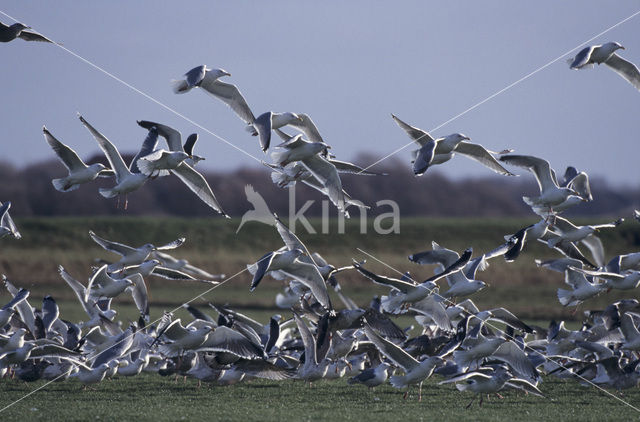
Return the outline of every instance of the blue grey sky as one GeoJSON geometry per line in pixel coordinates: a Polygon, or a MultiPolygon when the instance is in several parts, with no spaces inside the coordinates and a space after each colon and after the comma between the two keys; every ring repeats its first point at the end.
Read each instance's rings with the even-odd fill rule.
{"type": "MultiPolygon", "coordinates": [[[[420,128],[430,130],[639,10],[639,1],[436,2],[432,1],[192,1],[186,2],[130,1],[88,2],[58,0],[54,2],[6,0],[0,4],[0,10],[26,24],[257,157],[264,159],[257,140],[244,131],[244,124],[226,105],[197,90],[185,95],[173,95],[170,82],[198,64],[223,68],[233,75],[226,80],[238,86],[256,115],[268,110],[309,113],[337,157],[351,159],[361,150],[384,156],[410,140],[392,121],[391,113],[420,128]]],[[[569,164],[616,184],[637,185],[640,180],[639,152],[640,132],[640,93],[607,67],[571,72],[564,58],[431,134],[438,136],[460,131],[490,149],[513,148],[519,153],[547,158],[559,173],[569,164]]],[[[135,124],[138,119],[156,120],[186,133],[197,131],[201,136],[195,152],[206,157],[205,169],[232,169],[242,166],[260,166],[257,162],[53,45],[18,40],[1,46],[2,121],[0,125],[1,157],[19,166],[53,157],[41,133],[42,124],[85,158],[98,151],[97,145],[75,116],[78,111],[123,151],[136,151],[146,133],[135,124]]],[[[617,41],[627,47],[620,55],[640,65],[640,14],[590,43],[617,41]]],[[[493,175],[488,169],[461,156],[438,168],[450,177],[493,175]]],[[[397,155],[409,166],[410,147],[397,155]]],[[[0,22],[13,23],[8,17],[0,15],[0,22]]]]}

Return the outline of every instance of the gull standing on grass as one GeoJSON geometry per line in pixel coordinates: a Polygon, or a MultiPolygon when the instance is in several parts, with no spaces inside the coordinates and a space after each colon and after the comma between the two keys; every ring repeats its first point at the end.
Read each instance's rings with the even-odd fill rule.
{"type": "Polygon", "coordinates": [[[127,194],[140,188],[148,179],[147,175],[140,173],[132,173],[124,162],[116,147],[103,135],[94,128],[79,114],[79,118],[83,124],[90,132],[98,143],[109,162],[111,167],[115,171],[116,179],[116,185],[111,188],[100,188],[99,191],[101,195],[107,198],[112,198],[116,196],[125,195],[125,202],[124,209],[127,209],[128,202],[127,198],[127,194]]]}
{"type": "Polygon", "coordinates": [[[599,64],[604,63],[635,87],[636,89],[640,90],[640,71],[636,65],[629,61],[624,59],[615,52],[620,49],[625,49],[622,45],[616,42],[608,42],[604,44],[586,47],[582,50],[572,59],[568,61],[571,69],[581,69],[591,67],[595,64],[599,64]]]}
{"type": "Polygon", "coordinates": [[[428,357],[422,361],[417,360],[400,347],[378,335],[367,323],[364,327],[366,335],[375,345],[380,351],[384,355],[396,364],[404,369],[405,374],[401,376],[395,375],[390,377],[390,382],[394,388],[407,388],[404,397],[406,399],[409,387],[414,384],[419,384],[419,391],[418,398],[420,402],[422,398],[422,385],[423,381],[431,376],[436,367],[442,365],[444,362],[443,358],[439,356],[428,357]]]}
{"type": "Polygon", "coordinates": [[[98,177],[110,177],[114,175],[113,171],[106,168],[102,163],[95,163],[88,166],[82,161],[74,150],[57,139],[43,126],[43,130],[44,136],[47,142],[67,169],[69,174],[65,177],[51,180],[55,189],[61,192],[69,192],[78,189],[81,184],[92,181],[98,177]]]}

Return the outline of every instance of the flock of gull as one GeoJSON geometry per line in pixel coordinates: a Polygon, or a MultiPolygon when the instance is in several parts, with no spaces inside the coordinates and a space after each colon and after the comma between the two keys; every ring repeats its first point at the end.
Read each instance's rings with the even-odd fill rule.
{"type": "MultiPolygon", "coordinates": [[[[5,276],[4,285],[11,296],[0,309],[0,375],[27,381],[77,379],[86,387],[111,377],[127,377],[145,373],[191,377],[201,382],[228,385],[257,378],[312,381],[348,377],[348,382],[372,388],[388,382],[406,394],[415,386],[420,400],[423,381],[435,375],[440,389],[455,388],[475,394],[481,406],[485,396],[511,389],[543,397],[542,375],[573,379],[583,384],[621,390],[638,385],[640,302],[631,298],[612,303],[602,310],[587,310],[580,329],[572,330],[553,320],[547,328],[528,324],[503,307],[480,310],[470,298],[489,284],[478,279],[493,258],[514,262],[529,242],[540,241],[558,253],[556,259],[535,261],[541,270],[563,272],[566,286],[557,290],[557,299],[564,307],[575,307],[611,290],[634,290],[640,285],[640,251],[608,258],[597,231],[617,228],[622,218],[607,224],[578,226],[560,215],[563,211],[592,200],[588,174],[569,166],[561,180],[543,157],[513,154],[510,148],[494,152],[458,133],[438,138],[391,115],[393,119],[420,148],[413,153],[412,169],[418,177],[432,166],[445,163],[459,152],[499,174],[513,176],[510,166],[529,170],[539,185],[539,196],[522,198],[540,220],[504,237],[505,241],[489,251],[475,255],[472,246],[460,253],[431,242],[431,249],[410,254],[407,265],[434,265],[434,275],[425,280],[414,280],[408,272],[398,278],[372,272],[364,261],[354,261],[342,268],[330,264],[316,251],[311,251],[275,214],[262,222],[275,226],[284,244],[247,265],[253,292],[268,276],[282,281],[283,289],[274,300],[283,313],[259,322],[226,306],[198,307],[184,304],[192,319],[185,322],[168,312],[151,322],[146,277],[151,275],[215,286],[224,281],[224,274],[212,274],[168,253],[184,244],[184,237],[162,245],[129,246],[88,233],[93,242],[119,257],[91,268],[87,274],[71,274],[59,266],[59,276],[73,291],[87,317],[78,322],[63,318],[53,296],[45,296],[39,309],[27,289],[17,287],[5,276]],[[388,289],[388,293],[361,307],[342,291],[339,279],[348,271],[388,289]],[[117,297],[130,294],[140,314],[138,321],[125,323],[117,319],[117,297]],[[417,328],[411,331],[397,322],[399,316],[413,315],[417,328]]],[[[366,207],[345,191],[340,178],[341,172],[379,178],[380,174],[336,158],[308,114],[266,111],[256,117],[236,85],[219,80],[231,73],[198,65],[173,84],[174,93],[183,94],[199,88],[231,108],[265,153],[270,150],[272,181],[281,188],[301,182],[323,193],[345,216],[349,206],[366,207]],[[274,131],[282,142],[274,146],[270,140],[274,131]]],[[[181,132],[164,124],[143,120],[137,124],[147,132],[138,153],[130,163],[125,163],[115,145],[83,117],[78,116],[105,155],[109,165],[87,164],[70,148],[43,127],[45,140],[68,170],[68,175],[51,181],[56,191],[69,192],[100,177],[115,178],[114,186],[98,190],[105,198],[125,197],[150,180],[160,184],[163,177],[173,175],[216,212],[228,217],[204,177],[195,167],[203,158],[193,154],[197,135],[189,135],[183,144],[181,132]],[[166,148],[158,148],[159,138],[166,140],[166,148]]],[[[569,63],[574,70],[603,62],[640,90],[640,74],[636,66],[617,55],[619,43],[608,43],[582,49],[569,63]]],[[[0,41],[22,40],[52,42],[22,25],[0,26],[0,41]]],[[[0,237],[21,235],[9,214],[10,201],[0,206],[0,237]]]]}

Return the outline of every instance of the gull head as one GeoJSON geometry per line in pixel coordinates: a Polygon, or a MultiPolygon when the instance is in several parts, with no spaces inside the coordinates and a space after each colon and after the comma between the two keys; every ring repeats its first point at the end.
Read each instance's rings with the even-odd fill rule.
{"type": "Polygon", "coordinates": [[[16,23],[12,25],[11,26],[11,27],[19,29],[20,31],[26,29],[30,29],[32,28],[28,26],[21,23],[16,23]]]}
{"type": "Polygon", "coordinates": [[[205,67],[205,71],[208,73],[210,73],[217,78],[219,78],[225,76],[230,76],[232,75],[228,72],[222,69],[209,69],[205,67]]]}

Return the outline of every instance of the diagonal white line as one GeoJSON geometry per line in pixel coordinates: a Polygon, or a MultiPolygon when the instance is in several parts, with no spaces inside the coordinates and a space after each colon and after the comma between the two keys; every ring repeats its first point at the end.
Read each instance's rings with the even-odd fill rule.
{"type": "MultiPolygon", "coordinates": [[[[571,373],[576,377],[597,388],[597,389],[614,398],[631,408],[640,413],[640,410],[631,404],[608,391],[596,384],[576,373],[571,373]]],[[[367,252],[359,248],[356,248],[357,250],[373,259],[399,274],[404,276],[404,273],[395,268],[367,252]]],[[[544,359],[553,363],[559,367],[569,372],[569,369],[556,361],[548,357],[542,353],[528,346],[524,342],[524,347],[543,357],[544,359]]],[[[483,323],[485,324],[512,340],[516,340],[515,338],[504,331],[493,325],[488,320],[483,323]]],[[[436,289],[429,290],[443,300],[451,305],[455,305],[455,303],[433,291],[436,289]]],[[[471,316],[475,315],[462,307],[463,312],[471,316]]],[[[408,278],[415,283],[420,283],[410,277],[408,278]]]]}
{"type": "MultiPolygon", "coordinates": [[[[604,34],[623,24],[636,16],[640,13],[640,9],[638,11],[616,23],[594,36],[582,42],[577,46],[565,52],[538,68],[496,92],[442,123],[427,132],[433,132],[452,122],[499,95],[522,82],[578,49],[582,46],[594,40],[604,34]]],[[[383,157],[360,171],[360,173],[365,171],[405,149],[426,135],[425,135],[413,140],[383,157]]]]}
{"type": "MultiPolygon", "coordinates": [[[[250,153],[232,143],[205,127],[165,104],[148,94],[121,79],[98,65],[60,44],[56,43],[53,44],[73,56],[92,67],[125,86],[135,92],[141,95],[163,108],[181,118],[225,143],[238,151],[255,160],[262,163],[262,159],[256,157],[250,153]]],[[[0,13],[1,14],[14,21],[19,22],[18,20],[1,10],[0,13]]],[[[37,32],[32,29],[31,32],[37,32]]]]}

